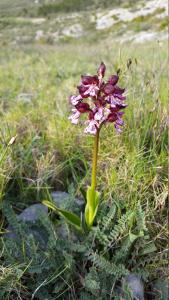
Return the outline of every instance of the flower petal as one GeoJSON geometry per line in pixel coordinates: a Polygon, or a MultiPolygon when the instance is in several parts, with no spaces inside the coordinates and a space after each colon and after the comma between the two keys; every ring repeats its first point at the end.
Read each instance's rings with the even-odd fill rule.
{"type": "Polygon", "coordinates": [[[118,94],[114,94],[114,97],[119,99],[122,100],[126,100],[126,97],[118,94]]]}
{"type": "Polygon", "coordinates": [[[114,94],[121,95],[125,92],[125,89],[123,89],[117,86],[115,86],[114,94]]]}
{"type": "Polygon", "coordinates": [[[116,124],[122,126],[124,125],[124,121],[120,118],[119,117],[116,121],[116,124]]]}
{"type": "Polygon", "coordinates": [[[83,85],[98,84],[99,82],[98,76],[97,75],[91,76],[87,75],[83,75],[81,76],[82,82],[83,85]]]}
{"type": "Polygon", "coordinates": [[[88,86],[80,85],[78,86],[77,87],[78,91],[79,89],[79,94],[80,94],[82,98],[86,98],[89,96],[84,94],[87,90],[88,88],[88,86]]]}
{"type": "Polygon", "coordinates": [[[103,92],[107,95],[109,95],[113,93],[115,89],[116,88],[112,85],[108,83],[106,83],[103,88],[103,92]]]}
{"type": "Polygon", "coordinates": [[[93,135],[95,135],[97,133],[97,129],[98,130],[96,121],[92,120],[87,122],[88,126],[86,127],[84,131],[85,133],[89,133],[93,135]]]}
{"type": "Polygon", "coordinates": [[[87,95],[93,97],[97,96],[99,89],[99,87],[97,85],[93,84],[89,85],[88,84],[88,88],[84,93],[84,95],[87,95]]]}
{"type": "Polygon", "coordinates": [[[74,125],[78,124],[79,119],[80,115],[80,112],[76,109],[72,109],[73,114],[67,118],[70,119],[72,124],[76,124],[74,125]]]}
{"type": "Polygon", "coordinates": [[[122,131],[121,127],[119,126],[115,123],[114,126],[116,130],[116,131],[119,135],[122,131]]]}
{"type": "Polygon", "coordinates": [[[109,114],[107,120],[109,122],[115,122],[117,119],[118,118],[116,113],[114,112],[113,112],[109,114]]]}
{"type": "Polygon", "coordinates": [[[81,95],[77,95],[76,97],[76,95],[72,95],[71,97],[70,95],[70,100],[71,104],[75,106],[76,105],[83,99],[81,95]]]}
{"type": "Polygon", "coordinates": [[[83,102],[79,103],[76,105],[76,109],[81,113],[84,113],[89,111],[90,109],[90,107],[88,103],[81,103],[83,102]]]}
{"type": "Polygon", "coordinates": [[[116,84],[118,81],[119,80],[119,76],[117,75],[111,75],[108,80],[108,84],[109,83],[112,85],[116,85],[116,84]]]}
{"type": "Polygon", "coordinates": [[[102,119],[103,115],[103,109],[101,106],[96,113],[94,115],[94,119],[99,121],[100,120],[102,119]]]}

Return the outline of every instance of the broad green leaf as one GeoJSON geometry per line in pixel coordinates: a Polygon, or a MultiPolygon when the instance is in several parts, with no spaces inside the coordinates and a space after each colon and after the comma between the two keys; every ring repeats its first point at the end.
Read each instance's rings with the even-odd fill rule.
{"type": "Polygon", "coordinates": [[[153,241],[149,243],[150,244],[145,245],[144,249],[141,251],[140,250],[140,255],[143,255],[151,253],[156,251],[157,249],[153,241]]]}
{"type": "Polygon", "coordinates": [[[99,196],[100,196],[99,192],[95,191],[92,187],[88,187],[87,192],[87,203],[85,209],[85,218],[87,226],[90,228],[92,225],[97,212],[99,201],[99,196]]]}
{"type": "Polygon", "coordinates": [[[59,214],[64,217],[67,221],[68,222],[72,225],[74,226],[79,230],[83,229],[81,227],[81,219],[75,214],[71,212],[58,208],[55,204],[50,201],[46,201],[46,200],[42,202],[42,203],[59,214]]]}

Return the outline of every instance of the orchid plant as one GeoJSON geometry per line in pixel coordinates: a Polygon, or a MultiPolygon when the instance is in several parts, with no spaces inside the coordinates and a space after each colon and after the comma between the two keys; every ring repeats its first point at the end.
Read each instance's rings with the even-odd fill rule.
{"type": "MultiPolygon", "coordinates": [[[[111,75],[106,82],[104,79],[106,68],[105,64],[102,61],[97,71],[97,75],[89,76],[91,75],[83,75],[81,78],[81,82],[79,86],[77,86],[78,94],[70,96],[70,102],[73,107],[72,110],[72,114],[69,118],[73,124],[78,125],[81,115],[87,115],[87,120],[84,122],[85,126],[84,132],[94,136],[93,158],[92,167],[91,186],[88,187],[86,195],[85,222],[89,230],[92,226],[98,209],[100,194],[96,189],[97,181],[97,166],[99,143],[99,136],[102,126],[108,123],[114,123],[115,130],[119,133],[122,131],[122,127],[124,123],[122,118],[124,113],[122,110],[127,106],[125,102],[126,96],[124,95],[125,89],[121,88],[117,85],[119,79],[118,75],[111,75]]],[[[74,214],[58,208],[55,205],[48,201],[44,201],[45,204],[59,213],[79,229],[82,228],[82,223],[80,218],[74,214]]]]}

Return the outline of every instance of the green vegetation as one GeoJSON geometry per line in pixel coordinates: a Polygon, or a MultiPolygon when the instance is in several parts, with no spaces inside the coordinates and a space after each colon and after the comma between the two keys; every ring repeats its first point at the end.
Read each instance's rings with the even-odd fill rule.
{"type": "Polygon", "coordinates": [[[160,24],[159,29],[162,30],[167,29],[169,25],[169,18],[167,17],[165,17],[160,24]]]}
{"type": "Polygon", "coordinates": [[[156,31],[160,29],[160,30],[164,30],[167,25],[167,22],[168,18],[163,18],[157,17],[162,13],[164,13],[165,9],[163,8],[157,8],[153,13],[145,15],[142,15],[135,18],[130,22],[128,22],[128,30],[133,30],[137,32],[151,30],[156,31]]]}
{"type": "Polygon", "coordinates": [[[13,1],[9,0],[1,0],[0,3],[0,15],[17,16],[25,15],[30,16],[35,16],[39,15],[42,16],[46,16],[52,14],[64,12],[66,13],[69,12],[74,12],[84,10],[88,10],[92,9],[112,7],[120,5],[127,5],[131,7],[131,6],[135,4],[135,0],[130,0],[127,2],[123,0],[67,0],[41,0],[37,1],[33,0],[28,1],[24,0],[17,0],[13,1]]]}
{"type": "MultiPolygon", "coordinates": [[[[159,296],[153,286],[159,286],[159,279],[166,283],[168,270],[167,257],[168,236],[167,193],[168,170],[167,166],[168,126],[168,116],[167,109],[168,103],[167,42],[148,42],[144,44],[120,43],[116,38],[128,30],[137,31],[146,28],[166,29],[169,19],[156,19],[156,14],[138,18],[130,22],[118,22],[114,27],[99,31],[95,30],[95,20],[90,23],[88,13],[84,11],[73,19],[65,20],[64,12],[76,12],[82,9],[85,1],[40,1],[35,6],[34,1],[18,0],[11,6],[11,0],[0,0],[0,38],[0,161],[0,254],[0,299],[45,300],[63,299],[86,300],[98,298],[98,300],[117,299],[121,280],[129,271],[138,274],[145,282],[147,298],[159,300],[159,296]],[[82,198],[82,193],[90,184],[93,137],[84,135],[82,126],[73,126],[67,118],[70,114],[69,95],[73,94],[81,74],[94,72],[101,61],[105,62],[108,71],[120,74],[120,86],[127,87],[127,97],[128,107],[125,113],[125,124],[123,132],[119,137],[116,133],[112,124],[101,130],[98,166],[98,190],[101,195],[98,213],[93,229],[85,234],[77,231],[64,221],[64,209],[68,209],[80,217],[81,212],[74,202],[75,197],[82,198]],[[40,228],[45,242],[29,233],[30,225],[17,220],[16,216],[31,204],[51,201],[51,191],[67,191],[70,195],[70,201],[64,204],[58,215],[50,212],[49,217],[43,216],[33,226],[33,230],[40,228]],[[76,23],[81,24],[85,31],[85,35],[77,39],[65,35],[55,41],[52,34],[76,23]],[[12,226],[17,235],[17,239],[11,239],[6,234],[12,226]],[[51,14],[45,7],[56,6],[60,14],[51,14]],[[46,9],[41,14],[46,16],[42,22],[31,17],[37,17],[41,9],[46,9]],[[34,39],[38,30],[45,32],[39,40],[34,39]],[[15,136],[15,143],[8,142],[15,136]]],[[[88,7],[102,7],[100,3],[109,4],[110,0],[98,2],[93,0],[88,7]]],[[[122,3],[126,8],[129,3],[122,3]]]]}
{"type": "Polygon", "coordinates": [[[121,35],[124,40],[128,33],[129,35],[143,31],[161,31],[161,36],[164,35],[165,30],[168,25],[168,19],[165,15],[165,8],[158,8],[151,12],[151,11],[145,15],[134,17],[134,11],[138,12],[137,4],[138,6],[140,2],[135,3],[134,1],[125,2],[121,1],[97,1],[83,1],[75,0],[69,1],[65,0],[61,1],[35,1],[24,1],[18,0],[14,2],[10,0],[0,0],[0,45],[7,44],[28,44],[37,43],[53,45],[58,43],[58,41],[73,41],[74,37],[82,36],[87,39],[93,42],[105,38],[110,35],[116,39],[121,35]],[[128,4],[128,8],[133,14],[133,18],[129,21],[124,21],[119,17],[118,13],[112,16],[112,20],[116,21],[111,27],[111,18],[108,22],[108,26],[104,28],[104,20],[102,20],[104,29],[97,29],[99,21],[99,14],[109,14],[109,8],[111,10],[118,7],[122,8],[124,4],[128,4]],[[39,31],[41,32],[41,37],[37,36],[39,31]],[[159,16],[164,13],[164,17],[159,16]]]}
{"type": "Polygon", "coordinates": [[[114,202],[102,202],[100,209],[100,214],[97,218],[98,225],[93,228],[88,235],[82,235],[77,232],[72,235],[72,229],[67,228],[67,225],[62,223],[57,220],[54,225],[46,216],[42,215],[38,223],[34,224],[34,231],[38,226],[43,234],[44,241],[37,244],[37,239],[33,234],[29,235],[29,225],[18,222],[14,213],[7,202],[4,202],[3,209],[3,213],[7,219],[10,225],[14,228],[18,238],[14,239],[4,238],[3,245],[7,250],[4,254],[5,261],[10,265],[14,266],[13,268],[7,267],[3,269],[3,273],[0,277],[1,288],[0,293],[1,299],[5,299],[19,296],[23,299],[29,299],[32,297],[38,299],[71,299],[93,299],[96,295],[100,300],[113,299],[119,299],[118,294],[118,280],[129,273],[129,269],[140,276],[146,281],[149,274],[148,270],[144,270],[145,264],[150,265],[155,257],[155,253],[156,248],[153,241],[149,238],[145,222],[145,216],[139,204],[134,210],[129,210],[125,212],[124,206],[118,207],[119,212],[117,214],[117,207],[114,202]],[[64,237],[60,235],[58,229],[60,225],[66,233],[64,237]],[[111,286],[115,286],[114,290],[111,286]],[[123,211],[122,215],[119,214],[123,211]]]}
{"type": "MultiPolygon", "coordinates": [[[[117,0],[111,1],[113,0],[68,0],[70,1],[64,0],[60,0],[62,1],[53,1],[55,2],[48,1],[48,2],[44,4],[39,6],[37,13],[37,14],[41,16],[45,16],[61,12],[73,12],[85,10],[87,9],[87,10],[100,8],[104,8],[118,6],[123,4],[123,0],[117,0]]],[[[129,5],[130,5],[130,7],[134,4],[134,0],[132,0],[126,3],[129,5]]]]}
{"type": "MultiPolygon", "coordinates": [[[[16,213],[24,209],[30,204],[49,200],[49,193],[53,190],[68,190],[73,187],[73,195],[80,196],[82,187],[86,188],[90,181],[91,153],[93,138],[86,136],[80,126],[72,126],[67,118],[69,114],[68,96],[73,92],[80,75],[87,71],[92,73],[101,60],[105,61],[108,67],[113,73],[120,69],[121,85],[127,85],[129,106],[126,112],[125,121],[126,125],[121,137],[117,136],[111,125],[103,129],[101,135],[98,174],[98,188],[102,195],[102,200],[99,210],[106,218],[108,209],[102,211],[102,206],[117,204],[118,208],[118,216],[131,210],[136,211],[139,202],[145,215],[146,227],[149,233],[149,241],[145,244],[138,241],[140,251],[145,252],[149,243],[152,250],[151,255],[146,254],[142,270],[150,284],[159,273],[161,278],[165,278],[167,274],[166,252],[167,242],[167,209],[166,205],[167,189],[167,74],[166,66],[167,58],[165,47],[156,44],[142,45],[138,47],[128,45],[121,47],[113,45],[113,41],[109,39],[99,43],[82,40],[66,42],[57,46],[29,46],[18,49],[7,47],[1,51],[0,94],[1,112],[1,152],[6,151],[1,163],[1,189],[0,193],[4,204],[12,204],[16,213]],[[16,142],[5,150],[11,137],[17,135],[16,142]]],[[[3,253],[1,259],[1,263],[5,271],[1,275],[0,279],[5,285],[4,295],[9,295],[11,290],[27,291],[24,299],[29,299],[31,293],[45,280],[46,272],[42,270],[42,277],[37,278],[35,274],[30,278],[31,259],[16,259],[8,260],[8,250],[13,251],[11,244],[4,247],[4,240],[2,235],[2,243],[3,253]],[[13,280],[16,268],[19,275],[13,280]]],[[[77,269],[71,273],[69,268],[64,271],[66,286],[62,283],[59,288],[63,296],[70,294],[75,285],[77,291],[79,285],[83,287],[82,283],[76,282],[78,274],[77,269]],[[72,273],[75,278],[72,286],[68,278],[72,273]]],[[[49,266],[50,274],[47,281],[59,274],[60,270],[49,266]]],[[[5,231],[6,224],[11,218],[1,218],[1,232],[5,231]]],[[[95,281],[93,288],[88,286],[90,281],[87,276],[85,282],[89,295],[96,286],[95,281]]],[[[62,268],[66,267],[65,260],[69,259],[64,251],[62,259],[62,268]]],[[[109,261],[109,256],[100,252],[101,258],[109,261]]],[[[61,284],[54,279],[49,287],[48,293],[54,284],[61,284]]],[[[102,267],[93,265],[92,272],[97,268],[102,271],[102,267]]],[[[124,258],[124,267],[129,268],[128,264],[124,258]]],[[[75,261],[79,264],[81,260],[74,256],[75,261]]],[[[132,271],[136,268],[132,259],[132,271]]],[[[114,225],[110,225],[110,231],[114,230],[114,225]]],[[[132,234],[137,231],[134,224],[132,234]]],[[[35,248],[36,243],[32,241],[35,248]]],[[[105,237],[104,242],[108,243],[105,237]]]]}

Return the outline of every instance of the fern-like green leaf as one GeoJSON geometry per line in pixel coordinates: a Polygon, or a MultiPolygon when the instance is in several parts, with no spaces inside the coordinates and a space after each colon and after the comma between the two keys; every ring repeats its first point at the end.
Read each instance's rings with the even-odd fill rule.
{"type": "Polygon", "coordinates": [[[110,228],[110,226],[113,220],[116,213],[116,206],[114,203],[110,209],[110,210],[107,215],[103,217],[102,221],[102,225],[103,227],[102,231],[104,231],[110,228]]]}
{"type": "Polygon", "coordinates": [[[128,274],[128,270],[126,270],[124,265],[122,264],[115,265],[115,264],[111,262],[106,260],[103,256],[101,256],[96,253],[91,253],[88,258],[93,264],[95,266],[103,271],[107,274],[115,276],[116,278],[120,278],[121,276],[126,275],[128,274]]]}

